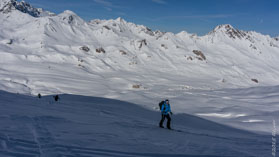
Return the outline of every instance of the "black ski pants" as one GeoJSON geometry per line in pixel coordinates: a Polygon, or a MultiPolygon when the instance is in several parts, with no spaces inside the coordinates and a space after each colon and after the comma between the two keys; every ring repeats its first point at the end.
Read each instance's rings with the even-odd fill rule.
{"type": "Polygon", "coordinates": [[[166,115],[162,114],[162,117],[159,125],[160,125],[161,128],[163,125],[163,121],[164,123],[165,118],[167,118],[167,128],[169,128],[170,130],[171,126],[170,128],[171,119],[169,114],[166,115]]]}

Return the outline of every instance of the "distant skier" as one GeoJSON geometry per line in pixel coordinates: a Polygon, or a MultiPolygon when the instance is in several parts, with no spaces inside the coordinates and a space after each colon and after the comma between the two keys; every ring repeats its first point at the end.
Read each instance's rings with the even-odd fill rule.
{"type": "Polygon", "coordinates": [[[55,101],[58,101],[60,99],[58,95],[54,96],[53,96],[55,101]]]}
{"type": "Polygon", "coordinates": [[[159,125],[161,128],[164,128],[163,123],[164,123],[165,118],[167,118],[168,121],[167,121],[167,127],[168,129],[171,129],[170,124],[171,123],[171,117],[170,117],[170,114],[172,115],[171,108],[170,108],[169,100],[168,99],[165,100],[164,103],[161,104],[161,103],[159,104],[160,107],[161,107],[161,115],[162,115],[161,121],[160,122],[159,125]],[[162,105],[160,106],[160,104],[162,105]]]}
{"type": "Polygon", "coordinates": [[[39,100],[41,98],[41,94],[39,92],[38,96],[39,100]]]}

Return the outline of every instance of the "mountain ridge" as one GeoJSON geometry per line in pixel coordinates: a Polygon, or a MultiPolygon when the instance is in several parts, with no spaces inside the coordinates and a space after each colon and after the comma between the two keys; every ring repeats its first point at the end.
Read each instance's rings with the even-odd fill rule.
{"type": "MultiPolygon", "coordinates": [[[[65,79],[76,72],[90,81],[90,77],[98,77],[102,88],[114,90],[134,90],[132,85],[139,85],[140,89],[152,89],[155,83],[162,85],[167,84],[196,89],[209,89],[277,85],[279,76],[277,60],[279,59],[279,41],[269,36],[250,31],[241,31],[228,24],[218,26],[206,35],[200,36],[183,31],[176,34],[169,32],[153,31],[148,27],[128,22],[121,18],[113,20],[92,20],[87,22],[71,11],[67,10],[57,15],[49,16],[33,16],[26,12],[15,9],[10,12],[4,13],[2,8],[0,20],[5,22],[1,22],[0,50],[3,55],[2,63],[4,72],[12,69],[4,66],[3,64],[23,67],[28,71],[28,67],[37,71],[42,69],[30,66],[41,62],[42,68],[59,67],[61,71],[70,71],[64,74],[65,79]],[[107,86],[101,78],[110,73],[105,80],[109,80],[118,75],[119,79],[115,83],[120,83],[122,87],[107,86]],[[155,80],[162,76],[164,81],[160,83],[155,80]],[[175,78],[166,77],[165,74],[173,74],[175,78]],[[22,65],[16,65],[19,61],[22,65]],[[68,69],[62,69],[67,65],[68,69]],[[120,77],[125,74],[125,78],[120,77]]],[[[16,82],[22,84],[24,91],[26,86],[30,93],[35,94],[41,88],[32,81],[33,74],[20,73],[17,68],[12,70],[25,79],[16,82]]],[[[54,82],[38,76],[37,80],[43,80],[54,86],[48,93],[52,93],[56,91],[75,93],[78,89],[69,90],[54,82]]],[[[15,75],[11,74],[4,75],[5,80],[15,80],[15,75]]],[[[13,0],[2,0],[3,4],[14,2],[21,4],[26,3],[13,0]]],[[[90,91],[92,87],[83,86],[85,91],[90,91]]],[[[21,6],[33,8],[30,4],[21,6]]],[[[59,73],[54,69],[54,73],[59,73]]]]}
{"type": "Polygon", "coordinates": [[[28,3],[24,1],[17,2],[19,1],[15,0],[1,0],[0,3],[0,12],[7,13],[11,12],[13,10],[18,10],[24,13],[26,13],[30,15],[31,16],[36,17],[51,16],[55,16],[55,14],[51,12],[47,11],[45,11],[41,8],[36,8],[32,6],[28,3]]]}

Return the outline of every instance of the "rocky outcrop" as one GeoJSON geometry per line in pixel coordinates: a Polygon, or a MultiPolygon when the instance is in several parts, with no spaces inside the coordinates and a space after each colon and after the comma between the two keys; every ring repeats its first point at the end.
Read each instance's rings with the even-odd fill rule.
{"type": "Polygon", "coordinates": [[[41,8],[35,8],[33,7],[28,3],[24,1],[18,2],[15,0],[3,0],[2,2],[1,0],[0,12],[7,14],[13,10],[18,10],[24,13],[26,13],[34,17],[50,16],[54,16],[56,14],[46,11],[45,11],[41,8]]]}
{"type": "Polygon", "coordinates": [[[146,27],[142,30],[145,32],[145,33],[151,36],[154,36],[154,33],[150,28],[146,27]]]}
{"type": "Polygon", "coordinates": [[[260,82],[256,79],[252,79],[250,80],[256,83],[258,83],[260,82]]]}
{"type": "Polygon", "coordinates": [[[119,51],[121,54],[122,55],[127,55],[127,52],[123,50],[119,50],[119,51]]]}
{"type": "Polygon", "coordinates": [[[146,39],[144,39],[138,42],[140,42],[139,48],[142,48],[143,45],[147,45],[146,39]]]}
{"type": "Polygon", "coordinates": [[[86,52],[89,52],[90,50],[91,49],[87,46],[83,46],[79,48],[81,49],[79,50],[82,50],[86,52]]]}
{"type": "Polygon", "coordinates": [[[132,88],[137,89],[138,89],[142,86],[138,84],[134,85],[132,85],[132,88]]]}
{"type": "Polygon", "coordinates": [[[245,38],[245,36],[247,36],[245,32],[239,30],[234,28],[230,25],[228,24],[224,24],[226,25],[221,25],[217,26],[214,30],[209,33],[209,34],[213,34],[216,33],[221,32],[225,33],[229,37],[234,39],[238,38],[239,39],[245,38]]]}
{"type": "Polygon", "coordinates": [[[202,51],[197,50],[193,50],[193,52],[196,56],[197,54],[197,59],[202,60],[206,60],[206,58],[204,54],[203,55],[202,51]]]}
{"type": "Polygon", "coordinates": [[[110,26],[105,25],[105,26],[102,27],[108,30],[112,30],[108,27],[110,26]]]}
{"type": "Polygon", "coordinates": [[[105,53],[106,51],[101,47],[99,48],[97,48],[96,51],[98,53],[105,53]]]}
{"type": "Polygon", "coordinates": [[[162,46],[163,48],[168,49],[168,48],[165,44],[161,44],[161,48],[162,46]]]}
{"type": "MultiPolygon", "coordinates": [[[[193,59],[190,55],[188,58],[187,56],[187,60],[193,60],[193,59]]],[[[186,57],[186,56],[185,55],[185,57],[186,57]]]]}

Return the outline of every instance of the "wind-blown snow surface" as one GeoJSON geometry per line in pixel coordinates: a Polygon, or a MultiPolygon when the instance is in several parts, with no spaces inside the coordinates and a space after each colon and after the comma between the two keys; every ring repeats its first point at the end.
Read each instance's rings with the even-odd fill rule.
{"type": "MultiPolygon", "coordinates": [[[[153,31],[144,26],[129,23],[120,18],[113,20],[94,20],[90,22],[85,22],[73,12],[66,11],[56,16],[50,16],[34,17],[32,11],[30,14],[24,13],[11,5],[14,1],[2,0],[2,7],[0,15],[0,25],[1,81],[2,89],[11,91],[15,90],[14,86],[22,86],[20,92],[51,94],[56,92],[94,95],[103,91],[107,96],[112,95],[116,92],[130,90],[133,85],[140,85],[140,88],[147,90],[152,89],[157,86],[162,86],[162,90],[168,89],[172,86],[199,89],[208,89],[242,87],[279,85],[278,75],[279,42],[274,38],[254,32],[239,31],[230,25],[220,25],[207,35],[201,37],[185,32],[175,34],[167,32],[153,31]]],[[[35,10],[33,9],[21,9],[25,10],[35,10]]]]}
{"type": "MultiPolygon", "coordinates": [[[[111,98],[136,103],[154,111],[162,99],[169,98],[171,101],[173,113],[186,113],[209,119],[219,123],[259,133],[271,134],[273,127],[272,122],[278,120],[279,84],[279,40],[253,31],[241,31],[229,25],[220,25],[205,36],[199,36],[185,32],[175,34],[167,32],[153,31],[144,26],[127,22],[120,18],[113,20],[94,20],[87,22],[69,10],[57,15],[14,0],[0,0],[0,89],[14,93],[21,93],[29,95],[35,95],[39,93],[43,95],[63,93],[111,98]]],[[[190,117],[185,117],[185,121],[190,117]]]]}
{"type": "Polygon", "coordinates": [[[78,156],[83,157],[92,156],[96,157],[101,156],[137,157],[144,156],[168,157],[172,156],[183,157],[199,157],[253,156],[263,157],[264,156],[270,156],[271,150],[271,139],[269,135],[261,135],[233,128],[190,115],[186,114],[178,114],[173,116],[173,127],[181,131],[181,132],[167,130],[156,127],[160,118],[160,113],[145,109],[137,105],[122,101],[110,99],[94,97],[89,97],[74,95],[60,95],[60,102],[54,102],[52,96],[47,96],[40,99],[19,94],[11,94],[0,90],[0,102],[1,106],[0,115],[0,156],[9,156],[27,157],[36,156],[78,156]]]}

